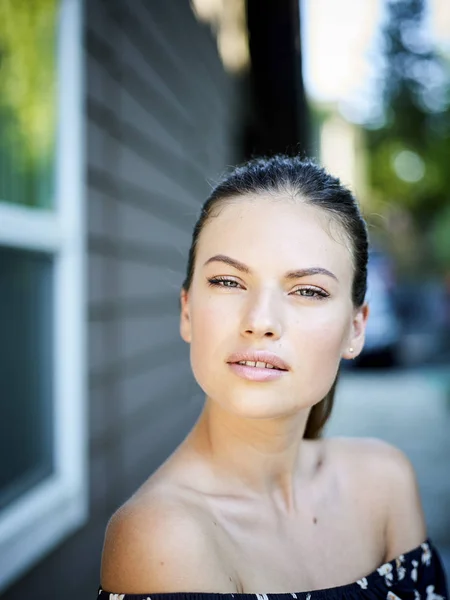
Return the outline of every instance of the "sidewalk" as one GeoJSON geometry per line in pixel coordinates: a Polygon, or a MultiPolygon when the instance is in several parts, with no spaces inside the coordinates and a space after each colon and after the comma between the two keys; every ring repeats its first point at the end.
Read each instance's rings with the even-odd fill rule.
{"type": "Polygon", "coordinates": [[[434,376],[432,371],[422,372],[418,371],[351,373],[343,375],[339,385],[332,417],[326,431],[326,436],[339,435],[379,437],[397,446],[407,454],[415,467],[421,493],[429,535],[440,552],[450,581],[450,405],[447,395],[447,390],[440,372],[434,376]]]}

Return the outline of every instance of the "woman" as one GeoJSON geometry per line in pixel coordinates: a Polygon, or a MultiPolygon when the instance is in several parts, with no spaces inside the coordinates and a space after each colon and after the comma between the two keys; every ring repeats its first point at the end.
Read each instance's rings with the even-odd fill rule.
{"type": "Polygon", "coordinates": [[[109,521],[103,553],[100,598],[137,599],[195,600],[195,593],[254,594],[310,600],[364,597],[439,600],[446,595],[444,576],[438,555],[427,535],[414,470],[405,455],[388,443],[371,439],[320,438],[321,431],[330,413],[340,361],[356,357],[362,350],[368,310],[365,300],[368,248],[366,227],[352,194],[313,162],[277,156],[253,161],[237,168],[212,191],[195,226],[185,282],[181,292],[181,336],[190,346],[191,365],[196,379],[206,394],[205,406],[193,429],[173,454],[109,521]]]}

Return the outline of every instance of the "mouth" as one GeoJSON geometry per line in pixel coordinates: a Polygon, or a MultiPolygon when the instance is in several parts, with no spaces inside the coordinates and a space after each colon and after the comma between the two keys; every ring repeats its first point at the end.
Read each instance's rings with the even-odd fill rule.
{"type": "Polygon", "coordinates": [[[265,350],[248,349],[236,352],[230,355],[227,360],[228,364],[253,369],[285,372],[290,370],[289,365],[278,355],[272,352],[265,350]]]}
{"type": "Polygon", "coordinates": [[[235,376],[250,382],[274,382],[284,377],[291,367],[278,355],[270,351],[259,349],[249,348],[244,350],[236,352],[228,357],[228,363],[229,367],[235,376]]]}
{"type": "Polygon", "coordinates": [[[236,364],[253,368],[260,369],[270,369],[280,371],[285,371],[288,369],[284,369],[274,366],[273,364],[261,361],[247,361],[243,360],[243,361],[234,362],[229,364],[236,364]]]}
{"type": "Polygon", "coordinates": [[[287,371],[286,369],[282,369],[275,366],[271,363],[267,363],[262,361],[254,361],[240,360],[242,361],[230,362],[228,363],[229,367],[234,374],[240,378],[252,382],[269,382],[277,380],[283,377],[287,371]]]}

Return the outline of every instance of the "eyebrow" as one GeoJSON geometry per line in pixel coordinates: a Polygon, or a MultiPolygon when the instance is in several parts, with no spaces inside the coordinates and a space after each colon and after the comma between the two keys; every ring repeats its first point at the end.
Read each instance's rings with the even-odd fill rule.
{"type": "MultiPolygon", "coordinates": [[[[328,276],[337,281],[339,279],[330,271],[321,267],[309,267],[290,271],[285,274],[285,279],[295,279],[318,274],[322,274],[328,276]]],[[[247,266],[239,261],[225,255],[220,254],[211,257],[205,262],[204,266],[205,266],[213,262],[223,262],[242,272],[249,274],[251,273],[251,269],[247,266]]]]}

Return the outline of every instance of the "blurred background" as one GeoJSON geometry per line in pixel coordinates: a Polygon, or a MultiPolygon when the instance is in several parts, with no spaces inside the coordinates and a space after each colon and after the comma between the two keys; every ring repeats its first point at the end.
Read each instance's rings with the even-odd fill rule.
{"type": "Polygon", "coordinates": [[[95,597],[104,531],[110,515],[164,461],[193,426],[204,399],[190,372],[187,347],[178,334],[178,293],[184,274],[192,229],[203,200],[227,167],[255,155],[282,151],[314,156],[356,193],[369,225],[371,244],[368,299],[372,308],[363,356],[343,365],[335,409],[325,435],[365,435],[383,438],[405,450],[416,468],[430,534],[450,574],[450,3],[446,0],[278,0],[176,0],[0,0],[0,336],[4,342],[0,348],[0,593],[4,599],[95,597]]]}

